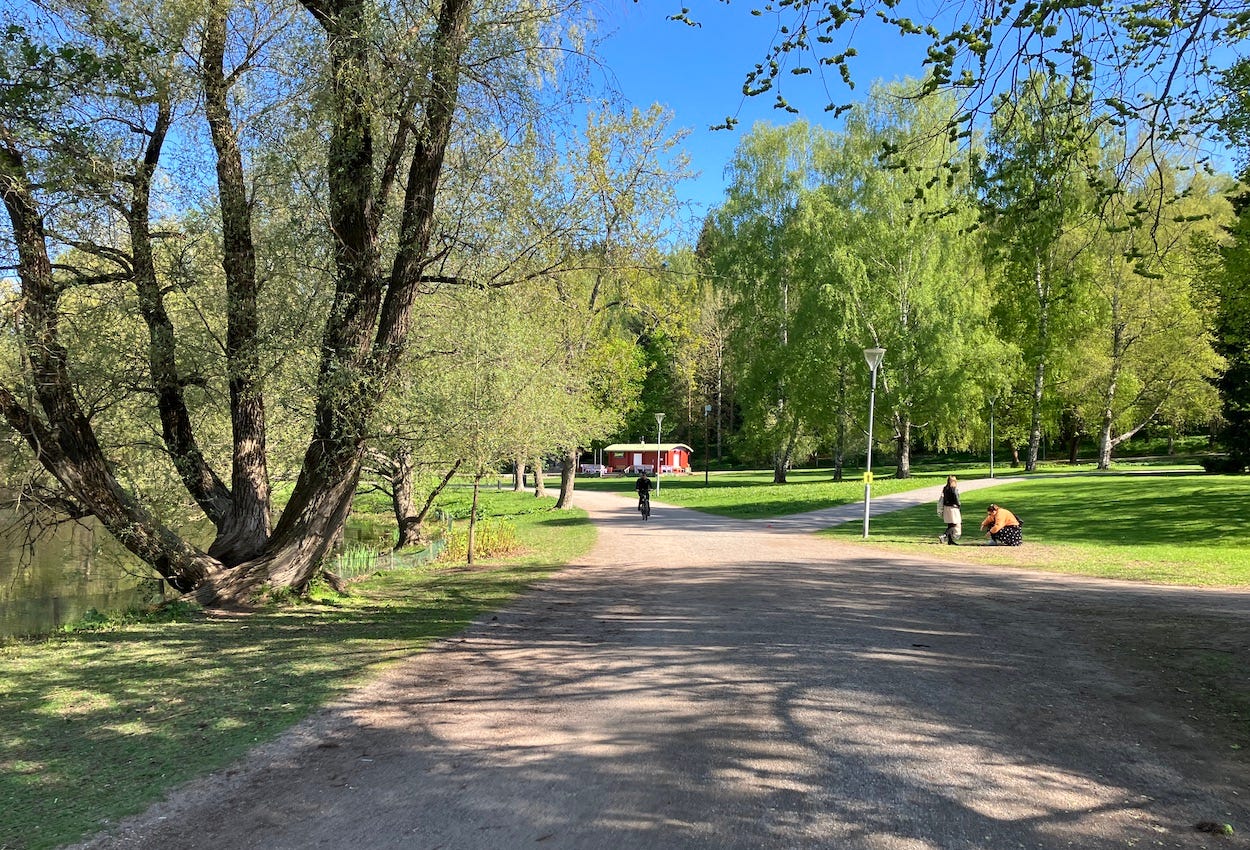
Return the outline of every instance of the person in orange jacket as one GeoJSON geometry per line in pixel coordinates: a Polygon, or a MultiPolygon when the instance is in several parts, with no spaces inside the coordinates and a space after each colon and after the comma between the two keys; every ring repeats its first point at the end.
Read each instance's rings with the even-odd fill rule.
{"type": "Polygon", "coordinates": [[[990,504],[987,510],[987,515],[980,526],[982,530],[988,530],[987,537],[996,545],[1019,546],[1022,542],[1021,522],[1012,512],[995,504],[990,504]]]}

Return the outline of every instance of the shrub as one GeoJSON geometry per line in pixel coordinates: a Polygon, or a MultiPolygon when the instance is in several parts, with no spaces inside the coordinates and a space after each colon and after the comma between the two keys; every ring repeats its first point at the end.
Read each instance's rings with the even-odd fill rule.
{"type": "Polygon", "coordinates": [[[1201,458],[1200,463],[1206,472],[1220,474],[1239,474],[1247,471],[1241,462],[1230,455],[1209,455],[1201,458]]]}
{"type": "MultiPolygon", "coordinates": [[[[503,557],[516,553],[519,549],[515,524],[502,520],[481,520],[475,526],[475,557],[503,557]]],[[[447,539],[447,544],[440,557],[441,560],[462,561],[467,560],[468,546],[468,526],[466,522],[452,532],[447,539]]]]}

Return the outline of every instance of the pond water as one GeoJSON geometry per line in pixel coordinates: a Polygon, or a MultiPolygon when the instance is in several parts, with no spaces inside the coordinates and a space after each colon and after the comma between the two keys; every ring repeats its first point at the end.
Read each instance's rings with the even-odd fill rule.
{"type": "Polygon", "coordinates": [[[130,606],[160,599],[162,592],[156,573],[129,554],[93,521],[64,524],[32,541],[28,541],[21,527],[13,527],[12,516],[0,516],[0,632],[0,636],[25,635],[45,632],[66,622],[81,618],[90,610],[122,610],[130,606]]]}
{"type": "MultiPolygon", "coordinates": [[[[64,524],[30,542],[20,527],[14,527],[12,515],[0,511],[0,637],[41,634],[83,617],[91,610],[113,612],[158,601],[171,591],[153,570],[129,553],[93,520],[64,524]]],[[[345,549],[379,549],[391,546],[393,530],[380,525],[349,520],[345,535],[345,549]]]]}

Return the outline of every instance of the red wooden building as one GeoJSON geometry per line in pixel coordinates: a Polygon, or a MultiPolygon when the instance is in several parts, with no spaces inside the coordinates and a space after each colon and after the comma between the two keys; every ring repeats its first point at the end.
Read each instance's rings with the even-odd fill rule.
{"type": "MultiPolygon", "coordinates": [[[[654,474],[657,466],[657,444],[616,444],[607,446],[603,451],[602,458],[608,472],[634,474],[644,471],[654,474]]],[[[661,473],[689,473],[692,448],[684,444],[668,444],[660,443],[658,446],[659,466],[661,473]]]]}

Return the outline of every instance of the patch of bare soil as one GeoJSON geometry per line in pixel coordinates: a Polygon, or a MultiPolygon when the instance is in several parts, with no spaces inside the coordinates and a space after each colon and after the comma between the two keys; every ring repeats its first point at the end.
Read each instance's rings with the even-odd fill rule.
{"type": "Polygon", "coordinates": [[[1109,663],[1147,679],[1169,712],[1203,729],[1207,747],[1229,753],[1250,752],[1250,631],[1244,618],[1234,618],[1217,613],[1181,615],[1158,613],[1145,617],[1135,613],[1106,609],[1089,613],[1089,619],[1074,622],[1072,629],[1085,628],[1082,640],[1105,651],[1109,663]]]}

